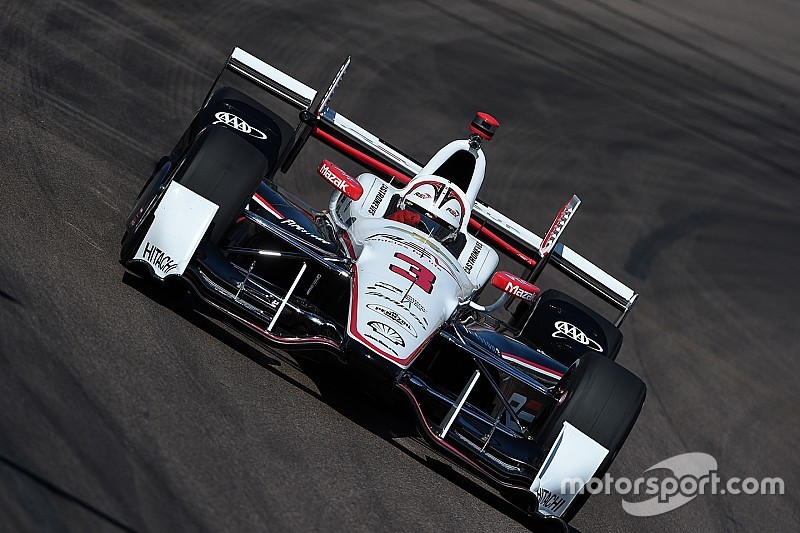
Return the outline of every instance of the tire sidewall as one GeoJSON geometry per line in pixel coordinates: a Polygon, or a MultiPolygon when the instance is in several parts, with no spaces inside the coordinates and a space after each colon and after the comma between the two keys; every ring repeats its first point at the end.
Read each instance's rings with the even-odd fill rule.
{"type": "MultiPolygon", "coordinates": [[[[613,361],[599,354],[587,353],[580,357],[570,368],[556,387],[561,395],[559,402],[547,415],[538,432],[538,439],[545,451],[550,450],[561,431],[564,422],[568,422],[607,449],[608,453],[592,477],[603,478],[626,440],[637,420],[643,404],[646,388],[640,379],[613,361]]],[[[589,497],[589,492],[581,491],[572,502],[562,518],[568,521],[574,517],[589,497]]]]}

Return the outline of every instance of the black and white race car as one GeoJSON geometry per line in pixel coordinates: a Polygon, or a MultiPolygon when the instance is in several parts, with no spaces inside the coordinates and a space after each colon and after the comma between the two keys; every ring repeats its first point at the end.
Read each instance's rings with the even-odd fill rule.
{"type": "Polygon", "coordinates": [[[471,124],[469,138],[449,143],[421,165],[332,109],[328,103],[350,60],[345,62],[323,94],[236,47],[174,151],[160,161],[138,197],[122,240],[121,261],[128,269],[166,283],[178,282],[190,288],[199,302],[278,348],[332,352],[342,362],[364,371],[368,378],[408,399],[427,443],[481,477],[530,514],[570,520],[586,501],[583,483],[606,472],[636,421],[646,395],[643,382],[614,361],[623,341],[619,326],[638,297],[635,292],[557,241],[581,202],[574,196],[559,213],[543,239],[477,199],[487,166],[481,144],[491,139],[499,123],[490,115],[479,112],[471,124]],[[326,159],[315,170],[333,191],[324,211],[308,205],[281,187],[277,171],[286,172],[311,136],[371,170],[354,177],[326,159]],[[614,323],[565,293],[553,289],[542,291],[533,284],[547,264],[554,267],[619,310],[614,323]],[[295,127],[261,101],[301,110],[295,127]],[[497,270],[500,251],[522,266],[519,275],[497,270]],[[499,289],[500,298],[487,306],[476,299],[489,284],[499,289]]]}

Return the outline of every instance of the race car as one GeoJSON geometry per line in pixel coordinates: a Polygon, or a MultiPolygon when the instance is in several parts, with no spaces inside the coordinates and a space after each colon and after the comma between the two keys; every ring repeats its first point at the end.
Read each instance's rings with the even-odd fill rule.
{"type": "Polygon", "coordinates": [[[329,107],[330,99],[351,61],[345,61],[324,93],[317,91],[241,49],[235,48],[175,149],[159,161],[132,209],[121,244],[121,264],[138,274],[167,285],[188,286],[199,304],[277,348],[332,354],[374,383],[408,400],[427,444],[477,475],[531,515],[567,521],[576,515],[588,496],[584,483],[605,473],[633,427],[645,400],[645,384],[615,361],[624,337],[619,328],[636,300],[637,293],[558,241],[581,202],[576,196],[567,201],[543,239],[478,199],[487,166],[482,146],[492,138],[500,123],[487,113],[478,113],[470,124],[467,138],[447,143],[426,162],[419,163],[329,107]],[[310,138],[320,141],[370,171],[352,176],[341,161],[322,160],[315,170],[331,193],[329,205],[314,208],[281,186],[280,174],[288,171],[310,138]],[[619,311],[613,322],[581,301],[555,289],[542,290],[534,284],[548,264],[619,311]],[[520,264],[520,272],[497,271],[500,252],[520,264]],[[479,304],[479,297],[492,285],[500,296],[490,303],[479,304]],[[300,113],[295,126],[284,118],[293,108],[300,113]]]}

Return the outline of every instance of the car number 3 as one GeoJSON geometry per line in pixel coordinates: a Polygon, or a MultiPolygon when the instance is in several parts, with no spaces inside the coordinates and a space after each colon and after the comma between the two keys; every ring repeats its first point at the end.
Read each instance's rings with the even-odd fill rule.
{"type": "Polygon", "coordinates": [[[393,255],[394,257],[406,263],[406,266],[398,266],[394,264],[390,264],[389,269],[393,272],[400,275],[409,280],[419,287],[429,295],[432,291],[433,285],[437,277],[429,269],[414,259],[409,257],[402,253],[398,252],[393,255]]]}

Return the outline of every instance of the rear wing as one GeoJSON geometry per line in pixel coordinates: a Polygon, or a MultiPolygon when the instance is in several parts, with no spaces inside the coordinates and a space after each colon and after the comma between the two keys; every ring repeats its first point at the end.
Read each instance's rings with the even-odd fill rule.
{"type": "MultiPolygon", "coordinates": [[[[226,69],[230,70],[284,101],[300,109],[308,109],[316,97],[317,91],[236,46],[228,58],[222,70],[215,80],[215,85],[226,69]]],[[[210,90],[204,103],[212,96],[210,90]]]]}
{"type": "MultiPolygon", "coordinates": [[[[286,171],[308,138],[312,136],[387,178],[405,184],[422,169],[422,165],[382,139],[374,135],[334,110],[327,104],[350,62],[349,56],[335,76],[328,89],[321,95],[317,91],[239,48],[235,48],[226,62],[221,73],[228,69],[301,111],[295,143],[282,167],[286,171]]],[[[619,327],[639,296],[636,292],[563,244],[557,242],[549,252],[550,239],[542,251],[543,239],[478,199],[473,209],[469,228],[488,243],[526,268],[529,278],[537,274],[546,263],[552,264],[555,268],[598,296],[620,312],[614,324],[619,327]]]]}

